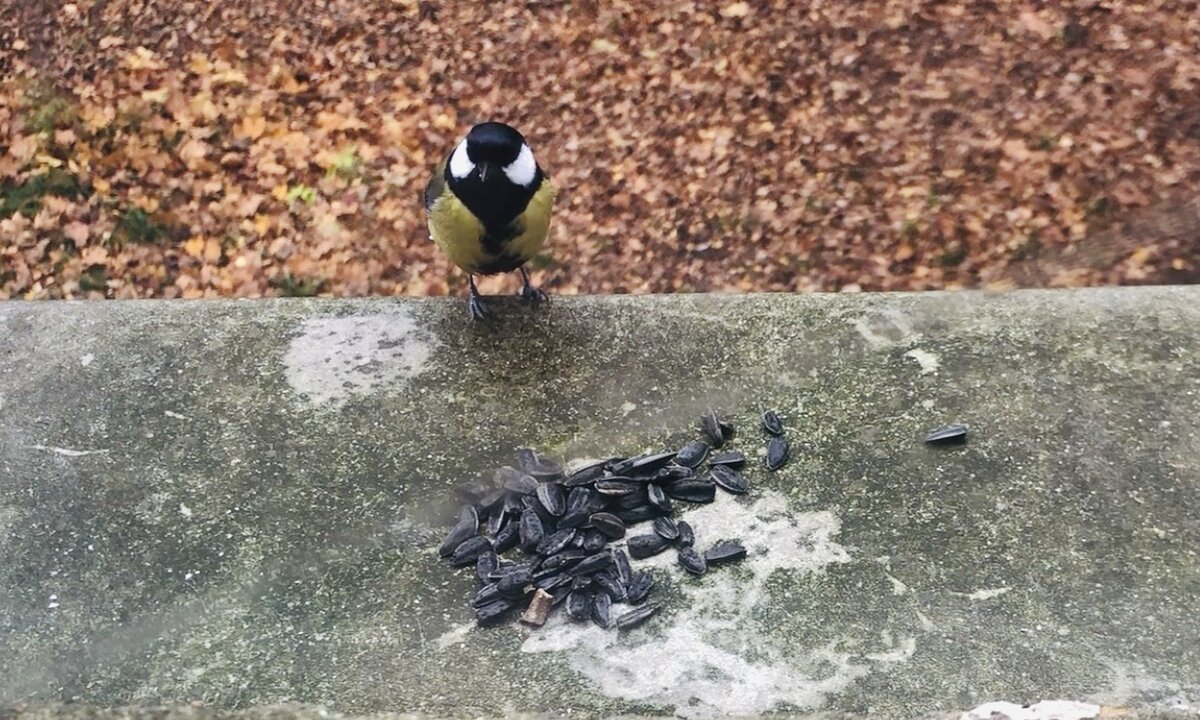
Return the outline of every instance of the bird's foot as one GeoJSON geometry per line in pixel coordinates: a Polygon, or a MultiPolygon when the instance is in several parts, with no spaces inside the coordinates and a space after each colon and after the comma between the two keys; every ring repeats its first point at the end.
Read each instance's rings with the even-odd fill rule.
{"type": "Polygon", "coordinates": [[[523,283],[520,294],[521,298],[527,303],[538,304],[549,301],[548,295],[541,289],[532,285],[527,271],[522,267],[520,271],[522,277],[523,283]]]}
{"type": "Polygon", "coordinates": [[[491,312],[480,296],[474,282],[473,277],[469,277],[468,304],[470,314],[473,321],[485,321],[491,318],[491,312]]]}

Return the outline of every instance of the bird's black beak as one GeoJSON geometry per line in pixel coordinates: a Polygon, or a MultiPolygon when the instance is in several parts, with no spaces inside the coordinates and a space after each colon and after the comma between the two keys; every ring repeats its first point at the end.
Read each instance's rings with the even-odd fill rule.
{"type": "Polygon", "coordinates": [[[495,175],[496,170],[490,162],[481,162],[477,165],[479,172],[479,177],[481,182],[486,182],[489,175],[495,175]]]}

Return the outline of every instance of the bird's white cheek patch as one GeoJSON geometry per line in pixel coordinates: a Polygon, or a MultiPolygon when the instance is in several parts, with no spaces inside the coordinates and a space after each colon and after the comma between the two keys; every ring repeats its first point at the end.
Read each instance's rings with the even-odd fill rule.
{"type": "Polygon", "coordinates": [[[467,141],[464,139],[459,143],[451,157],[450,162],[450,169],[452,176],[459,179],[463,179],[470,175],[473,171],[475,167],[474,163],[470,160],[467,150],[467,141]]]}
{"type": "Polygon", "coordinates": [[[536,166],[531,149],[527,144],[523,144],[517,158],[510,164],[504,167],[504,173],[512,183],[521,186],[527,186],[532,183],[536,174],[536,166]]]}

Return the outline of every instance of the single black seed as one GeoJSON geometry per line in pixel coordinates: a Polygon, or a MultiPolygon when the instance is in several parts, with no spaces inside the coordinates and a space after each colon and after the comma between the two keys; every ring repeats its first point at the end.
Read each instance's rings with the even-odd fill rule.
{"type": "Polygon", "coordinates": [[[740,560],[746,557],[747,552],[745,547],[740,542],[734,541],[721,541],[716,543],[704,553],[704,558],[710,566],[716,566],[740,560]]]}
{"type": "Polygon", "coordinates": [[[478,535],[465,541],[457,547],[450,557],[451,564],[457,566],[461,566],[474,564],[481,553],[492,550],[491,542],[487,539],[478,535]]]}
{"type": "Polygon", "coordinates": [[[723,439],[726,443],[733,438],[735,433],[735,428],[731,423],[723,419],[719,420],[719,426],[722,432],[723,439]]]}
{"type": "Polygon", "coordinates": [[[653,523],[653,528],[656,533],[666,540],[674,540],[678,538],[679,532],[675,522],[670,517],[657,517],[653,523]]]}
{"type": "Polygon", "coordinates": [[[615,625],[619,630],[628,630],[636,627],[643,623],[656,613],[660,607],[656,604],[647,604],[629,611],[616,618],[615,625]]]}
{"type": "Polygon", "coordinates": [[[590,616],[591,606],[591,595],[585,590],[573,590],[569,595],[566,601],[566,610],[568,617],[572,620],[579,622],[586,620],[590,616]]]}
{"type": "Polygon", "coordinates": [[[494,536],[504,527],[508,524],[512,516],[509,512],[502,507],[498,507],[489,517],[488,524],[488,532],[494,536]]]}
{"type": "Polygon", "coordinates": [[[479,589],[473,597],[471,603],[472,607],[478,607],[486,604],[500,598],[498,587],[498,583],[492,582],[479,589]]]}
{"type": "Polygon", "coordinates": [[[647,499],[650,506],[663,513],[670,513],[672,509],[671,503],[662,487],[657,485],[652,485],[647,488],[647,499]]]}
{"type": "Polygon", "coordinates": [[[707,569],[707,563],[704,557],[702,556],[691,547],[681,547],[678,552],[678,561],[681,566],[690,573],[697,575],[703,574],[707,569]]]}
{"type": "Polygon", "coordinates": [[[596,530],[590,530],[586,532],[582,548],[586,552],[591,553],[595,553],[603,550],[610,540],[606,535],[596,530]]]}
{"type": "Polygon", "coordinates": [[[632,578],[628,585],[627,594],[627,602],[631,604],[636,604],[645,600],[649,593],[653,585],[654,579],[652,574],[647,571],[638,571],[632,578]]]}
{"type": "Polygon", "coordinates": [[[635,559],[644,559],[660,553],[670,545],[669,541],[658,534],[648,534],[646,535],[635,536],[627,538],[627,547],[630,556],[635,559]]]}
{"type": "Polygon", "coordinates": [[[523,596],[533,581],[533,575],[529,568],[516,568],[506,573],[497,583],[497,588],[500,595],[510,598],[523,596]]]}
{"type": "Polygon", "coordinates": [[[525,474],[520,476],[514,480],[510,480],[505,484],[505,488],[511,491],[519,493],[523,495],[531,495],[535,493],[539,485],[538,481],[530,475],[525,474]]]}
{"type": "Polygon", "coordinates": [[[595,482],[595,488],[600,494],[611,496],[621,496],[635,493],[639,490],[640,486],[635,483],[626,481],[607,479],[602,479],[595,482]]]}
{"type": "Polygon", "coordinates": [[[500,555],[517,546],[520,540],[519,523],[515,522],[510,522],[495,535],[492,542],[493,550],[500,555]]]}
{"type": "Polygon", "coordinates": [[[740,451],[729,451],[713,455],[709,461],[710,466],[724,465],[735,468],[739,468],[745,464],[746,460],[746,456],[740,451]]]}
{"type": "Polygon", "coordinates": [[[701,429],[707,438],[712,447],[721,447],[725,441],[724,432],[720,424],[720,420],[713,409],[708,409],[701,417],[701,429]]]}
{"type": "Polygon", "coordinates": [[[767,410],[761,416],[761,423],[764,430],[769,434],[775,436],[782,436],[784,432],[784,427],[781,417],[773,410],[767,410]]]}
{"type": "Polygon", "coordinates": [[[506,497],[503,506],[504,511],[514,518],[518,516],[523,512],[525,507],[524,502],[524,496],[516,492],[506,490],[506,497]]]}
{"type": "Polygon", "coordinates": [[[695,538],[693,529],[689,523],[681,520],[676,524],[679,534],[675,544],[679,547],[691,547],[694,543],[695,538]]]}
{"type": "Polygon", "coordinates": [[[545,536],[545,528],[542,520],[535,511],[527,510],[521,515],[520,524],[520,537],[522,549],[528,552],[534,552],[545,536]]]}
{"type": "Polygon", "coordinates": [[[627,598],[627,592],[624,586],[616,579],[607,573],[599,573],[593,576],[595,585],[602,591],[608,594],[614,602],[624,602],[627,598]]]}
{"type": "Polygon", "coordinates": [[[627,553],[623,550],[617,550],[613,552],[614,565],[617,579],[627,588],[632,579],[632,570],[627,553]]]}
{"type": "Polygon", "coordinates": [[[555,570],[567,567],[581,560],[586,557],[586,553],[581,549],[567,549],[545,558],[541,565],[543,569],[555,570]]]}
{"type": "Polygon", "coordinates": [[[511,610],[515,607],[515,603],[510,600],[501,598],[483,605],[475,609],[475,617],[479,623],[485,625],[495,623],[502,619],[511,610]]]}
{"type": "Polygon", "coordinates": [[[925,442],[931,444],[964,444],[967,440],[968,426],[964,424],[955,424],[942,427],[935,430],[928,434],[925,438],[925,442]]]}
{"type": "Polygon", "coordinates": [[[481,552],[476,559],[476,574],[479,579],[486,582],[490,574],[497,569],[499,561],[497,554],[493,551],[490,542],[485,551],[481,552]]]}
{"type": "Polygon", "coordinates": [[[645,454],[612,465],[612,472],[617,475],[630,474],[644,474],[651,473],[671,461],[675,457],[676,451],[645,454]]]}
{"type": "Polygon", "coordinates": [[[648,503],[648,488],[643,488],[639,487],[637,491],[627,495],[616,497],[613,502],[614,507],[619,510],[631,509],[642,506],[648,503]]]}
{"type": "Polygon", "coordinates": [[[566,497],[561,486],[553,483],[542,483],[537,489],[536,493],[539,501],[542,505],[551,515],[560,516],[564,514],[567,508],[566,497]]]}
{"type": "Polygon", "coordinates": [[[612,599],[606,592],[598,592],[593,595],[591,605],[591,617],[594,623],[600,627],[606,629],[610,626],[611,618],[610,618],[612,603],[612,599]]]}
{"type": "Polygon", "coordinates": [[[718,485],[727,491],[734,494],[743,494],[747,492],[749,488],[748,482],[735,470],[723,465],[718,465],[710,467],[710,476],[718,485]]]}
{"type": "Polygon", "coordinates": [[[709,480],[695,479],[693,480],[680,480],[665,486],[664,490],[669,497],[693,503],[711,503],[715,498],[716,484],[709,480]]]}
{"type": "Polygon", "coordinates": [[[613,564],[613,558],[611,552],[600,552],[587,557],[569,570],[574,576],[588,575],[605,569],[609,567],[613,564]]]}
{"type": "Polygon", "coordinates": [[[783,466],[787,461],[789,456],[789,445],[786,439],[779,437],[772,437],[768,443],[767,447],[766,462],[767,469],[772,471],[777,470],[783,466]]]}
{"type": "Polygon", "coordinates": [[[572,471],[565,479],[563,484],[569,487],[575,487],[592,483],[603,475],[608,460],[594,462],[588,465],[579,467],[572,471]]]}
{"type": "Polygon", "coordinates": [[[595,513],[590,516],[590,522],[595,529],[603,533],[608,537],[614,539],[618,539],[624,537],[626,530],[626,526],[622,520],[614,514],[605,512],[595,513]]]}
{"type": "Polygon", "coordinates": [[[597,492],[592,492],[589,496],[588,503],[584,509],[590,514],[607,510],[613,501],[620,498],[603,495],[597,492]]]}
{"type": "Polygon", "coordinates": [[[455,487],[454,491],[456,496],[460,502],[477,506],[481,504],[482,498],[492,490],[492,485],[482,480],[477,479],[465,482],[455,487]]]}
{"type": "Polygon", "coordinates": [[[649,520],[659,515],[659,511],[648,505],[628,510],[622,510],[616,513],[621,520],[626,523],[628,527],[644,521],[649,520]]]}
{"type": "Polygon", "coordinates": [[[557,607],[564,603],[569,596],[571,591],[570,584],[564,584],[547,591],[553,595],[552,603],[552,607],[557,607]]]}
{"type": "Polygon", "coordinates": [[[709,452],[709,448],[708,444],[701,441],[694,441],[681,448],[675,456],[674,461],[677,465],[690,468],[696,468],[702,463],[709,452]]]}
{"type": "Polygon", "coordinates": [[[507,493],[506,489],[498,488],[491,491],[487,494],[479,501],[478,505],[481,514],[486,513],[490,514],[494,512],[499,508],[503,506],[507,493]]]}
{"type": "Polygon", "coordinates": [[[655,484],[666,484],[678,480],[691,478],[695,477],[695,471],[693,468],[677,465],[671,465],[660,469],[656,472],[652,479],[655,484]]]}
{"type": "Polygon", "coordinates": [[[571,584],[571,590],[581,590],[589,588],[593,585],[594,579],[594,575],[582,576],[574,577],[571,584]]]}
{"type": "Polygon", "coordinates": [[[580,509],[568,511],[558,522],[559,529],[572,528],[578,528],[587,522],[591,512],[586,508],[580,508],[580,509]]]}
{"type": "Polygon", "coordinates": [[[544,537],[542,541],[536,546],[536,552],[538,555],[549,556],[563,551],[574,538],[578,531],[575,529],[566,529],[557,531],[550,535],[544,537]]]}
{"type": "Polygon", "coordinates": [[[569,575],[560,573],[561,574],[549,575],[539,579],[535,579],[534,583],[535,587],[548,591],[548,592],[570,583],[572,579],[569,575]]]}
{"type": "Polygon", "coordinates": [[[566,508],[568,512],[570,511],[584,509],[588,507],[592,496],[595,492],[585,487],[577,487],[571,489],[567,496],[566,504],[566,508]]]}
{"type": "Polygon", "coordinates": [[[553,531],[556,527],[558,518],[550,513],[542,504],[535,495],[522,496],[524,511],[530,511],[534,512],[540,517],[547,532],[553,531]]]}
{"type": "Polygon", "coordinates": [[[461,519],[452,527],[439,548],[439,554],[444,557],[451,556],[457,548],[467,540],[476,535],[478,531],[477,524],[461,519]]]}

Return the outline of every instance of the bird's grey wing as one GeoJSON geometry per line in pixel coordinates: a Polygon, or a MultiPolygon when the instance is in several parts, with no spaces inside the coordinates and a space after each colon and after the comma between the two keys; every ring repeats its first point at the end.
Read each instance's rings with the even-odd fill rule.
{"type": "Polygon", "coordinates": [[[430,210],[437,198],[441,196],[445,190],[445,182],[444,177],[445,161],[442,161],[437,167],[432,174],[425,188],[423,195],[423,201],[426,211],[430,210]]]}

